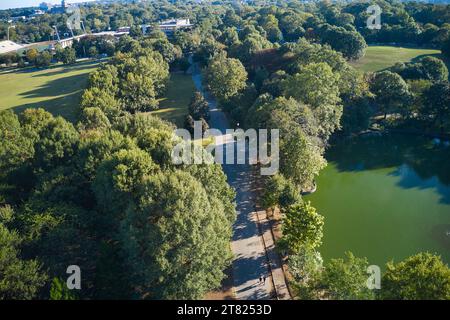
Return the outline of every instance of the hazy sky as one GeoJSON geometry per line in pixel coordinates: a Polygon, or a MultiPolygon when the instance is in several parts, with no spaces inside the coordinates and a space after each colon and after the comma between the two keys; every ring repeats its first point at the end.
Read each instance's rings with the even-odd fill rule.
{"type": "MultiPolygon", "coordinates": [[[[62,3],[61,2],[61,0],[0,0],[0,9],[16,8],[21,7],[25,7],[38,6],[40,3],[45,2],[56,4],[62,3]]],[[[67,3],[85,2],[90,1],[94,1],[92,0],[66,0],[67,3]]]]}

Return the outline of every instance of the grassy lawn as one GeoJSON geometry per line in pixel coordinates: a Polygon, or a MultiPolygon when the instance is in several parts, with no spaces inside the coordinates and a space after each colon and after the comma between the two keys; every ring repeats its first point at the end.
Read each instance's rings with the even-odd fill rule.
{"type": "Polygon", "coordinates": [[[13,108],[14,110],[19,112],[27,108],[36,108],[41,107],[55,115],[60,115],[71,121],[75,119],[82,92],[86,86],[89,73],[96,69],[99,64],[97,61],[85,61],[70,66],[56,65],[46,69],[41,69],[29,68],[21,70],[7,71],[0,72],[0,110],[13,108]]]}
{"type": "Polygon", "coordinates": [[[390,46],[371,46],[366,49],[366,55],[360,60],[351,63],[354,67],[364,72],[373,72],[385,69],[393,65],[398,62],[407,62],[416,60],[424,56],[431,55],[442,59],[440,50],[426,49],[421,48],[417,49],[413,48],[396,47],[390,46]]]}
{"type": "Polygon", "coordinates": [[[151,112],[152,114],[157,115],[166,120],[174,122],[179,127],[183,127],[184,121],[188,111],[188,105],[192,96],[195,91],[195,85],[190,75],[188,74],[172,73],[167,87],[167,91],[164,97],[160,99],[160,109],[151,112]]]}

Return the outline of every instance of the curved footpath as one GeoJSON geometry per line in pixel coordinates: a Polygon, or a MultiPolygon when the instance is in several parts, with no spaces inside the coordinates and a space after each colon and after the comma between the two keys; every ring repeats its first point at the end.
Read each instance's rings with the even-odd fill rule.
{"type": "MultiPolygon", "coordinates": [[[[228,182],[236,191],[237,219],[233,227],[233,236],[231,245],[234,256],[232,267],[233,275],[233,284],[236,299],[243,300],[270,299],[278,296],[278,299],[290,299],[283,273],[280,264],[267,259],[275,254],[273,242],[270,232],[270,226],[268,221],[261,221],[261,212],[257,213],[255,209],[255,202],[256,196],[252,188],[252,181],[254,172],[249,164],[240,165],[224,164],[223,169],[228,178],[228,182]],[[266,277],[265,283],[260,283],[259,279],[262,275],[266,277]],[[271,246],[266,253],[267,242],[271,246]]],[[[226,116],[217,106],[216,100],[203,89],[202,82],[202,76],[198,69],[193,65],[192,77],[198,91],[202,93],[209,104],[210,112],[210,127],[220,130],[224,135],[226,130],[231,127],[226,116]]]]}

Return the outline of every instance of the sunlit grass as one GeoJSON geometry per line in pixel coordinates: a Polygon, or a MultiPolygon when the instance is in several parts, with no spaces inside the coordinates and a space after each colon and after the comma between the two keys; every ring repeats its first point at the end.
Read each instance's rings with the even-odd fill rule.
{"type": "Polygon", "coordinates": [[[191,98],[195,90],[195,85],[190,74],[172,73],[168,84],[167,85],[167,89],[164,97],[159,100],[159,109],[151,112],[152,114],[157,115],[164,119],[175,123],[179,127],[183,127],[185,118],[188,113],[188,106],[191,98]]]}
{"type": "Polygon", "coordinates": [[[61,115],[72,122],[76,117],[82,93],[86,87],[89,73],[93,71],[98,67],[99,62],[87,61],[67,66],[61,65],[57,65],[44,69],[29,68],[21,70],[6,71],[0,72],[0,110],[7,109],[13,109],[16,111],[21,111],[27,108],[43,108],[55,115],[61,115]]]}
{"type": "Polygon", "coordinates": [[[442,59],[440,50],[417,48],[409,48],[389,46],[371,46],[366,49],[366,55],[360,60],[350,63],[356,68],[364,72],[373,72],[383,70],[392,66],[398,62],[407,62],[416,60],[424,56],[431,55],[442,59]]]}

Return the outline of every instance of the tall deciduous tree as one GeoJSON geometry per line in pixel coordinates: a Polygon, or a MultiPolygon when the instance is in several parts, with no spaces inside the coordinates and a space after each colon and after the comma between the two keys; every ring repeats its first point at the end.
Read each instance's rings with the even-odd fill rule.
{"type": "Polygon", "coordinates": [[[379,111],[383,113],[386,119],[388,113],[401,111],[402,106],[408,103],[411,98],[408,86],[401,76],[395,73],[388,71],[381,71],[383,72],[376,73],[371,83],[371,91],[375,94],[375,98],[379,111]]]}
{"type": "Polygon", "coordinates": [[[410,257],[399,263],[389,262],[386,267],[386,271],[383,276],[382,281],[382,287],[381,296],[386,299],[425,300],[423,299],[440,300],[450,300],[450,268],[442,261],[440,257],[427,253],[420,253],[410,257]]]}
{"type": "Polygon", "coordinates": [[[286,245],[289,251],[295,254],[299,252],[302,248],[307,247],[313,249],[320,245],[323,234],[322,230],[324,223],[324,219],[309,202],[305,202],[301,201],[289,207],[285,211],[285,217],[283,221],[283,241],[286,245]]]}
{"type": "Polygon", "coordinates": [[[240,91],[246,87],[247,73],[241,62],[237,59],[231,58],[227,58],[225,54],[220,54],[211,60],[205,72],[205,78],[208,88],[218,99],[223,101],[235,95],[240,91]]]}
{"type": "Polygon", "coordinates": [[[23,260],[20,256],[20,246],[21,240],[19,235],[15,231],[11,231],[4,225],[12,219],[13,213],[10,207],[2,207],[0,210],[0,300],[29,300],[37,297],[38,292],[44,284],[46,280],[46,276],[41,270],[41,265],[35,260],[23,260]]]}
{"type": "Polygon", "coordinates": [[[300,72],[288,78],[285,83],[285,95],[296,99],[311,106],[315,115],[318,120],[320,135],[326,139],[335,130],[339,128],[339,124],[342,113],[342,105],[340,105],[339,88],[338,83],[340,78],[338,74],[334,74],[331,67],[325,63],[322,62],[318,63],[311,63],[301,67],[300,72]]]}
{"type": "Polygon", "coordinates": [[[188,108],[189,113],[194,119],[195,120],[199,120],[202,118],[206,120],[210,119],[209,118],[209,107],[208,103],[200,92],[196,91],[192,97],[191,98],[188,108]]]}
{"type": "Polygon", "coordinates": [[[322,157],[320,148],[312,143],[299,128],[293,128],[293,131],[283,138],[280,145],[280,169],[284,176],[289,177],[299,188],[299,192],[302,190],[311,190],[314,186],[314,178],[318,175],[319,171],[326,166],[326,160],[322,157]]]}
{"type": "Polygon", "coordinates": [[[127,210],[125,219],[122,224],[121,237],[129,268],[130,282],[135,289],[136,295],[141,298],[166,299],[200,299],[207,291],[219,286],[224,276],[223,271],[230,261],[232,256],[229,245],[229,239],[231,235],[231,226],[225,214],[223,206],[217,198],[209,200],[206,192],[202,185],[186,172],[176,171],[172,173],[158,174],[145,181],[139,207],[131,207],[127,210]]]}
{"type": "Polygon", "coordinates": [[[428,115],[427,118],[431,120],[436,128],[442,133],[450,131],[450,85],[448,81],[442,81],[434,84],[427,90],[423,94],[423,99],[424,101],[422,109],[423,114],[428,115]]]}

